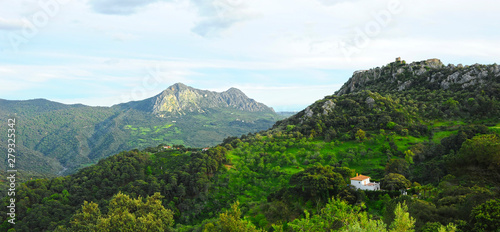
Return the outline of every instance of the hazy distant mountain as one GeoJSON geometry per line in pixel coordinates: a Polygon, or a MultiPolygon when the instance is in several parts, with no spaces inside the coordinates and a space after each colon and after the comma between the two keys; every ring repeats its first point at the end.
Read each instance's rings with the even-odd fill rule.
{"type": "MultiPolygon", "coordinates": [[[[377,68],[356,72],[338,92],[317,101],[298,113],[276,123],[273,128],[255,134],[225,139],[219,146],[203,152],[198,149],[183,148],[166,150],[156,145],[145,150],[119,153],[73,175],[57,179],[39,180],[22,184],[18,193],[16,231],[48,231],[60,226],[77,230],[77,215],[85,202],[97,202],[102,212],[111,211],[111,198],[120,192],[126,195],[148,197],[159,191],[174,216],[176,230],[222,230],[228,225],[224,220],[224,212],[234,202],[246,208],[232,225],[257,226],[264,230],[277,226],[291,230],[307,227],[311,231],[350,230],[349,223],[334,225],[331,219],[338,216],[333,209],[342,204],[360,231],[372,231],[375,224],[386,230],[387,220],[400,202],[405,202],[408,211],[405,226],[420,231],[446,230],[443,224],[459,221],[458,230],[466,231],[494,231],[499,226],[495,220],[477,220],[476,216],[499,211],[494,207],[500,195],[500,69],[498,65],[444,66],[437,58],[409,64],[399,60],[377,68]],[[368,181],[379,182],[384,192],[354,190],[349,179],[360,174],[370,176],[368,181]],[[357,219],[358,210],[350,207],[360,204],[370,205],[370,209],[357,219]],[[308,210],[314,216],[303,218],[297,216],[308,210]],[[407,190],[408,195],[403,195],[399,190],[407,190]],[[359,220],[371,221],[359,224],[359,220]]],[[[171,135],[184,140],[210,138],[225,130],[259,124],[260,119],[249,123],[249,118],[276,114],[248,110],[261,108],[235,90],[211,94],[177,84],[151,99],[114,106],[115,113],[96,125],[94,131],[96,148],[91,148],[90,157],[98,150],[108,152],[124,142],[129,147],[139,147],[161,135],[171,135]],[[214,99],[205,104],[204,98],[214,99]]],[[[84,113],[92,109],[97,116],[100,110],[68,105],[72,111],[58,113],[71,115],[78,110],[80,119],[95,120],[84,113]]],[[[67,134],[61,138],[69,140],[78,130],[63,129],[58,133],[67,134]]],[[[46,108],[62,106],[44,101],[46,108]]],[[[7,213],[2,213],[0,219],[7,225],[7,213]]],[[[4,198],[2,209],[8,209],[9,200],[4,198]]],[[[47,138],[47,144],[58,144],[47,138]]],[[[44,106],[36,109],[44,112],[44,106]]]]}
{"type": "Polygon", "coordinates": [[[274,110],[261,103],[249,98],[241,91],[235,88],[231,88],[226,91],[220,93],[206,90],[201,90],[190,87],[180,83],[176,83],[168,88],[158,95],[142,101],[126,103],[117,106],[121,108],[130,108],[153,113],[159,116],[182,115],[189,113],[205,113],[211,109],[226,108],[234,109],[253,112],[263,112],[272,113],[274,110]]]}
{"type": "MultiPolygon", "coordinates": [[[[197,89],[178,83],[171,86],[161,93],[151,98],[140,101],[124,103],[110,107],[92,107],[79,104],[68,105],[41,99],[18,101],[0,100],[0,120],[5,122],[8,116],[17,114],[18,137],[18,147],[22,154],[18,160],[19,168],[33,174],[43,173],[56,174],[64,170],[68,173],[84,165],[89,165],[100,159],[124,150],[139,149],[160,144],[178,144],[197,147],[215,145],[228,136],[237,136],[270,128],[279,117],[273,109],[248,97],[238,89],[232,88],[221,93],[197,89]]],[[[0,149],[4,149],[6,145],[5,137],[1,137],[0,149]]],[[[0,127],[0,131],[6,131],[6,126],[4,122],[0,127]]]]}

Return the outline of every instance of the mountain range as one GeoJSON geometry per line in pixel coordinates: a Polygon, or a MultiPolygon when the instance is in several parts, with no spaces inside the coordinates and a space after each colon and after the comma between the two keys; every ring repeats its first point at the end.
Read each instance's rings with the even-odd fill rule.
{"type": "MultiPolygon", "coordinates": [[[[142,231],[151,228],[161,231],[428,231],[496,231],[500,226],[500,100],[500,73],[498,65],[445,65],[437,58],[407,64],[404,60],[398,60],[377,68],[355,72],[340,90],[315,102],[293,116],[276,122],[272,128],[254,133],[231,137],[207,150],[179,146],[168,150],[159,142],[150,147],[121,152],[64,177],[38,179],[22,183],[16,196],[16,225],[8,223],[9,216],[2,210],[0,230],[33,231],[96,231],[100,229],[142,231]],[[353,177],[363,177],[380,184],[382,191],[363,191],[348,184],[353,177]]],[[[153,98],[110,107],[122,113],[118,115],[109,114],[106,108],[91,108],[79,105],[68,106],[44,101],[29,109],[40,114],[58,108],[59,121],[72,117],[81,123],[80,128],[97,121],[94,133],[114,131],[109,144],[106,135],[99,141],[102,150],[112,147],[117,134],[136,131],[136,137],[157,120],[172,122],[191,117],[190,125],[200,121],[202,115],[214,113],[219,117],[228,117],[236,113],[227,109],[254,106],[252,113],[270,112],[268,108],[257,107],[255,102],[215,97],[210,107],[197,107],[206,94],[178,84],[166,90],[176,94],[161,94],[153,98]],[[133,126],[126,123],[144,114],[151,116],[133,126]],[[104,122],[88,115],[102,115],[104,122]]],[[[36,133],[56,133],[50,128],[40,128],[36,133]]],[[[10,203],[5,197],[1,208],[5,210],[10,203]]],[[[70,141],[71,136],[63,136],[60,144],[70,141]]],[[[14,105],[23,109],[25,101],[14,105]]],[[[37,116],[41,120],[55,119],[37,116]]],[[[28,121],[18,115],[20,122],[28,121]]],[[[196,136],[210,136],[198,132],[196,136]]],[[[61,135],[68,132],[59,128],[61,135]]]]}
{"type": "Polygon", "coordinates": [[[220,93],[206,90],[201,90],[190,87],[180,83],[176,83],[165,90],[161,93],[153,97],[141,101],[125,103],[117,105],[116,107],[124,109],[134,109],[147,112],[151,112],[157,116],[164,117],[179,115],[185,115],[191,113],[204,113],[208,112],[212,109],[228,108],[251,112],[274,113],[274,110],[261,103],[249,98],[240,90],[236,88],[231,88],[226,91],[220,93]]]}
{"type": "Polygon", "coordinates": [[[333,94],[317,101],[295,115],[277,123],[274,127],[285,125],[296,125],[304,129],[302,133],[310,133],[320,119],[320,124],[324,121],[336,121],[331,125],[333,130],[338,130],[346,125],[350,125],[354,128],[371,123],[385,123],[398,120],[402,127],[417,124],[429,123],[430,121],[439,119],[444,120],[455,118],[470,121],[482,119],[487,119],[495,121],[499,119],[500,109],[498,102],[498,96],[500,96],[500,66],[496,64],[487,65],[477,64],[464,66],[460,64],[456,65],[451,64],[445,65],[438,59],[433,58],[408,64],[403,60],[397,59],[396,61],[383,66],[365,70],[356,71],[340,89],[333,94]],[[367,112],[355,111],[362,106],[367,112]],[[399,101],[393,102],[394,98],[399,101]]]}
{"type": "MultiPolygon", "coordinates": [[[[178,145],[201,147],[211,146],[221,142],[224,138],[263,130],[272,126],[274,122],[282,117],[276,114],[273,109],[248,97],[241,91],[233,87],[221,93],[193,88],[177,82],[156,96],[143,100],[124,103],[108,107],[93,107],[80,104],[68,105],[41,99],[22,101],[0,100],[0,121],[6,121],[7,117],[15,115],[17,119],[19,160],[18,167],[28,173],[35,174],[68,174],[82,167],[95,163],[100,159],[124,150],[139,149],[159,144],[178,145]]],[[[5,138],[1,138],[1,149],[6,143],[5,138]]],[[[6,125],[1,125],[0,130],[7,130],[6,125]]]]}

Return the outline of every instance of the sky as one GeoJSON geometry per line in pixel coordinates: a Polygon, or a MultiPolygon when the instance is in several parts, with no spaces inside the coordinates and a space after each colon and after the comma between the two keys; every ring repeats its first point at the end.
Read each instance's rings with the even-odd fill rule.
{"type": "Polygon", "coordinates": [[[299,111],[315,101],[335,92],[349,79],[354,71],[383,66],[398,57],[410,62],[439,57],[444,64],[487,64],[498,63],[500,56],[500,2],[491,0],[466,1],[462,0],[420,1],[392,0],[147,0],[0,0],[0,99],[14,100],[43,98],[68,104],[80,103],[93,106],[105,106],[152,97],[175,83],[181,82],[192,87],[220,92],[233,87],[241,89],[246,95],[279,111],[299,111]]]}

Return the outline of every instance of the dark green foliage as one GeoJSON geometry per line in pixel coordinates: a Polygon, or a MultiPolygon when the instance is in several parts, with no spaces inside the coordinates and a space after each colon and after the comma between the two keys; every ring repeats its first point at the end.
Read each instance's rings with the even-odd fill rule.
{"type": "Polygon", "coordinates": [[[471,225],[474,231],[498,231],[500,228],[500,200],[496,199],[497,200],[491,200],[484,203],[474,208],[471,213],[471,225]]]}
{"type": "Polygon", "coordinates": [[[439,231],[439,229],[442,225],[441,223],[437,222],[430,222],[426,223],[421,229],[421,232],[434,232],[439,231]]]}
{"type": "MultiPolygon", "coordinates": [[[[140,232],[159,231],[172,231],[172,226],[174,221],[172,211],[164,208],[161,202],[162,196],[158,193],[148,197],[144,203],[141,197],[134,199],[125,194],[119,193],[111,198],[107,214],[101,214],[97,204],[93,203],[84,202],[81,209],[74,215],[71,221],[71,225],[67,231],[88,231],[92,232],[111,231],[135,231],[140,232]]],[[[64,226],[59,226],[58,230],[64,230],[64,226]]]]}
{"type": "Polygon", "coordinates": [[[346,185],[345,181],[341,174],[334,172],[333,168],[329,166],[323,166],[319,165],[308,168],[302,172],[292,175],[289,184],[293,192],[296,192],[306,200],[313,199],[313,200],[320,199],[326,202],[326,200],[333,196],[337,195],[346,185]]]}
{"type": "MultiPolygon", "coordinates": [[[[183,149],[166,151],[160,146],[155,150],[162,151],[154,154],[136,151],[124,152],[100,161],[97,165],[82,169],[78,172],[70,176],[51,179],[41,179],[22,183],[16,195],[18,215],[16,219],[18,223],[13,227],[18,231],[30,231],[34,228],[38,231],[52,230],[61,225],[68,225],[71,216],[84,201],[97,203],[102,206],[107,207],[109,200],[120,191],[134,198],[150,196],[159,191],[166,198],[162,201],[166,207],[177,213],[175,217],[196,217],[204,212],[198,202],[190,200],[206,198],[210,184],[210,177],[219,170],[225,158],[225,148],[217,147],[202,153],[199,148],[194,151],[190,149],[183,149]],[[199,207],[198,213],[179,214],[199,207]]],[[[5,209],[8,199],[5,197],[3,204],[5,209]]],[[[101,212],[107,213],[106,207],[101,212]]],[[[2,222],[6,217],[2,215],[2,222]]]]}
{"type": "MultiPolygon", "coordinates": [[[[355,94],[338,96],[333,95],[317,102],[308,108],[312,113],[312,116],[306,114],[305,110],[285,120],[279,121],[275,124],[274,128],[281,128],[287,125],[297,125],[292,129],[308,135],[314,130],[314,136],[325,136],[330,139],[337,138],[341,138],[345,135],[348,141],[357,137],[362,140],[366,138],[366,133],[363,135],[362,131],[383,129],[387,129],[388,120],[394,120],[389,123],[407,126],[420,124],[410,124],[410,118],[416,116],[414,112],[410,112],[399,104],[395,102],[391,96],[385,96],[367,91],[355,94]],[[328,111],[324,109],[329,101],[336,105],[328,111]],[[373,105],[366,103],[366,99],[374,99],[373,105]]],[[[395,131],[403,129],[402,127],[393,128],[395,131]]]]}
{"type": "Polygon", "coordinates": [[[209,223],[204,226],[204,232],[218,232],[222,231],[233,232],[239,231],[244,232],[258,232],[264,230],[259,230],[252,224],[246,221],[241,219],[241,211],[239,208],[239,203],[237,202],[231,205],[231,209],[225,212],[220,214],[218,220],[214,223],[209,223]]]}
{"type": "Polygon", "coordinates": [[[409,164],[406,160],[402,159],[391,159],[387,164],[385,170],[386,175],[393,173],[399,174],[405,176],[407,176],[409,173],[409,164]]]}
{"type": "MultiPolygon", "coordinates": [[[[19,152],[23,154],[23,162],[19,163],[18,169],[30,175],[66,175],[74,172],[80,168],[96,163],[101,159],[125,150],[138,149],[143,149],[161,144],[183,144],[188,146],[203,147],[218,145],[226,136],[235,136],[267,129],[280,117],[269,109],[261,111],[249,111],[228,107],[209,108],[202,112],[186,112],[181,115],[172,113],[160,117],[153,113],[152,108],[148,111],[125,106],[129,103],[111,107],[93,107],[81,105],[67,105],[41,99],[25,101],[10,101],[0,99],[0,121],[7,121],[7,117],[16,114],[17,126],[17,136],[21,141],[17,143],[19,152]]],[[[5,136],[0,138],[0,148],[3,149],[7,143],[5,136]]],[[[0,131],[7,131],[6,124],[0,124],[0,131]]],[[[1,169],[5,169],[5,163],[0,163],[1,169]]]]}
{"type": "Polygon", "coordinates": [[[444,148],[444,154],[449,153],[452,149],[455,153],[458,152],[464,142],[468,139],[472,139],[475,135],[480,134],[485,134],[489,133],[488,129],[486,126],[482,125],[473,125],[471,126],[464,126],[460,127],[457,133],[445,138],[441,139],[441,144],[444,148]]]}
{"type": "Polygon", "coordinates": [[[408,180],[402,175],[395,173],[389,173],[383,178],[381,187],[384,189],[391,190],[391,191],[398,190],[405,190],[411,186],[411,182],[408,180]]]}
{"type": "Polygon", "coordinates": [[[488,135],[480,135],[473,138],[464,142],[462,146],[457,155],[456,161],[457,165],[464,166],[477,166],[485,168],[491,170],[499,170],[500,166],[500,138],[494,134],[488,135]]]}
{"type": "Polygon", "coordinates": [[[487,66],[475,65],[463,70],[451,67],[434,67],[428,71],[420,74],[416,74],[419,67],[425,66],[425,62],[420,64],[403,65],[397,68],[387,66],[356,74],[334,95],[325,97],[297,114],[276,124],[274,128],[281,128],[285,126],[294,125],[293,130],[309,135],[314,130],[314,136],[324,136],[329,140],[335,138],[343,139],[346,132],[351,135],[350,139],[354,139],[354,135],[360,128],[364,131],[383,129],[391,130],[401,135],[426,136],[431,133],[426,126],[421,124],[423,120],[436,119],[459,119],[463,120],[492,119],[496,120],[500,112],[499,92],[500,84],[499,76],[491,71],[499,67],[494,65],[487,66]],[[446,82],[446,75],[453,74],[457,76],[482,73],[489,73],[482,77],[481,84],[468,83],[467,87],[459,85],[441,85],[437,82],[446,82]],[[326,132],[329,128],[335,128],[337,135],[332,137],[331,132],[326,132]],[[411,84],[401,89],[397,86],[407,82],[411,84]],[[349,84],[352,80],[356,84],[349,84]]]}
{"type": "MultiPolygon", "coordinates": [[[[183,146],[195,138],[182,137],[188,129],[179,129],[182,123],[196,125],[206,119],[206,115],[187,114],[173,126],[168,126],[158,133],[182,139],[172,148],[164,149],[163,145],[118,154],[67,177],[35,180],[20,184],[17,197],[19,216],[16,231],[27,231],[26,225],[41,231],[71,228],[71,221],[82,216],[82,205],[90,211],[106,215],[113,214],[112,199],[119,191],[133,198],[150,196],[157,192],[164,196],[162,207],[172,211],[177,231],[242,231],[246,230],[321,231],[341,228],[354,231],[411,231],[414,225],[416,231],[454,231],[453,223],[462,231],[496,228],[500,184],[498,124],[499,102],[498,79],[490,73],[484,78],[485,85],[463,86],[459,83],[452,83],[444,89],[441,84],[445,77],[459,71],[480,71],[493,66],[476,66],[460,69],[448,68],[423,62],[410,67],[400,61],[375,70],[379,79],[375,80],[361,73],[361,78],[344,88],[342,94],[325,97],[290,118],[277,122],[272,129],[256,133],[240,132],[247,134],[237,137],[225,134],[222,144],[205,151],[183,146]],[[382,189],[395,191],[361,191],[348,186],[350,179],[357,173],[370,176],[372,182],[381,182],[382,189]],[[85,206],[84,201],[95,202],[96,207],[85,206]],[[421,74],[415,74],[415,70],[426,70],[421,74]]],[[[95,136],[100,151],[118,149],[115,144],[127,134],[147,138],[137,130],[145,132],[164,119],[150,118],[141,120],[141,105],[135,105],[128,116],[111,115],[95,129],[103,136],[95,136]],[[114,125],[131,125],[135,121],[134,126],[120,129],[114,125]],[[117,132],[110,136],[107,131],[117,132]]],[[[79,135],[65,127],[59,127],[52,133],[72,137],[79,135]]],[[[196,132],[196,139],[215,138],[214,134],[204,130],[196,132]]],[[[139,140],[126,145],[140,148],[156,141],[139,140]]],[[[57,149],[48,138],[40,148],[57,149]]],[[[230,124],[236,128],[245,126],[241,120],[230,124]]],[[[206,127],[219,127],[219,123],[213,120],[206,127]]],[[[91,158],[101,158],[103,153],[92,153],[91,158]]],[[[222,119],[227,112],[215,112],[222,119]]],[[[4,222],[2,229],[11,228],[4,222]]],[[[75,148],[79,146],[68,141],[75,148]]]]}

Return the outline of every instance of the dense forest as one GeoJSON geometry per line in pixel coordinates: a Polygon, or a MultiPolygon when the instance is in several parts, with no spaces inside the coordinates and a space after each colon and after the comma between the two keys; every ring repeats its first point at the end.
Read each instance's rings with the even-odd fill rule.
{"type": "MultiPolygon", "coordinates": [[[[357,73],[337,94],[325,97],[290,118],[277,122],[271,129],[235,137],[227,137],[222,143],[207,150],[179,145],[166,144],[123,152],[104,159],[69,176],[26,181],[19,186],[16,195],[16,225],[9,223],[6,213],[1,214],[1,231],[426,231],[496,231],[500,226],[500,113],[499,89],[500,77],[494,66],[453,67],[441,65],[433,60],[408,64],[397,62],[363,73],[357,73]],[[370,176],[372,181],[381,183],[382,191],[361,191],[350,185],[350,179],[358,174],[370,176]],[[473,83],[467,82],[441,85],[456,72],[469,75],[473,72],[483,73],[482,69],[494,71],[487,72],[473,83]],[[371,72],[379,73],[377,81],[359,81],[358,77],[366,77],[371,72]],[[433,76],[441,83],[436,86],[426,79],[433,76]],[[402,83],[408,83],[405,88],[398,90],[402,83]]],[[[4,197],[1,208],[5,210],[10,200],[4,197]]]]}
{"type": "MultiPolygon", "coordinates": [[[[263,130],[271,127],[277,120],[285,117],[277,114],[270,108],[249,98],[242,92],[234,88],[221,93],[196,89],[177,83],[156,96],[140,101],[135,101],[108,107],[95,107],[78,104],[68,105],[41,99],[21,101],[12,101],[0,99],[0,120],[5,121],[10,117],[16,117],[18,137],[17,148],[23,156],[17,168],[23,171],[25,178],[53,177],[74,173],[79,169],[96,163],[101,159],[125,150],[142,149],[164,143],[198,147],[212,146],[221,142],[224,138],[263,130]],[[164,108],[164,101],[176,107],[164,108]]],[[[6,149],[6,137],[0,137],[0,149],[6,149]]],[[[4,131],[8,129],[5,124],[0,124],[0,130],[4,131]]],[[[2,163],[0,167],[3,171],[6,164],[2,163]]]]}

